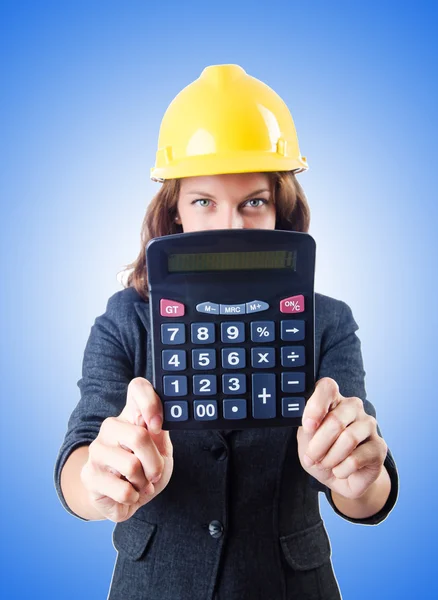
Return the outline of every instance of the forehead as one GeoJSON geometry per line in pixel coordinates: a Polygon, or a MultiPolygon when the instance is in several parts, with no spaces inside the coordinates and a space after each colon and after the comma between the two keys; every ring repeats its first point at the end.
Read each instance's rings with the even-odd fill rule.
{"type": "Polygon", "coordinates": [[[200,191],[207,192],[214,195],[216,193],[226,193],[233,196],[238,196],[247,194],[255,190],[264,188],[269,189],[269,179],[267,175],[263,173],[239,173],[235,174],[226,174],[181,178],[181,194],[185,194],[194,191],[200,191]]]}

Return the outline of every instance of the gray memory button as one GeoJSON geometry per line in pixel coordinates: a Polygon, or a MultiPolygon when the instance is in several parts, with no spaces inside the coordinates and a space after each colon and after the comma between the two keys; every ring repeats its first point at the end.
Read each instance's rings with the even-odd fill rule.
{"type": "Polygon", "coordinates": [[[219,305],[215,303],[209,302],[205,302],[197,305],[196,308],[197,311],[202,313],[213,314],[219,314],[219,305]]]}
{"type": "Polygon", "coordinates": [[[255,300],[254,301],[248,302],[246,304],[246,314],[250,314],[263,311],[269,309],[269,304],[263,301],[255,300]]]}
{"type": "Polygon", "coordinates": [[[220,314],[228,315],[237,314],[245,314],[246,310],[245,309],[245,304],[234,304],[228,305],[220,304],[220,314]]]}

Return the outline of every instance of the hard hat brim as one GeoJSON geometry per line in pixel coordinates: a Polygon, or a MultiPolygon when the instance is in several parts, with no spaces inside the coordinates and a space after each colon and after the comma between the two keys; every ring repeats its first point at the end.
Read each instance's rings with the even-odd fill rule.
{"type": "Polygon", "coordinates": [[[284,157],[274,153],[245,152],[245,154],[237,153],[220,156],[213,154],[199,156],[187,157],[179,161],[172,161],[172,164],[160,167],[156,166],[152,168],[150,176],[153,181],[161,181],[186,177],[222,174],[257,172],[288,171],[301,172],[309,169],[305,157],[300,156],[296,158],[284,157]]]}

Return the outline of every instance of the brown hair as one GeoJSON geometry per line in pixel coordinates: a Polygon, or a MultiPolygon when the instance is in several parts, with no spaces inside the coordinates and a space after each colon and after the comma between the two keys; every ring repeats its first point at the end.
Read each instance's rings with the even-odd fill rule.
{"type": "MultiPolygon", "coordinates": [[[[131,270],[124,287],[134,287],[144,300],[148,300],[148,286],[146,264],[146,245],[150,239],[158,237],[182,232],[182,225],[175,223],[180,186],[180,179],[171,179],[163,182],[161,187],[148,206],[141,228],[141,247],[140,252],[136,260],[125,267],[124,271],[131,270]]],[[[308,232],[310,221],[310,211],[305,194],[293,171],[285,172],[267,172],[276,209],[276,220],[275,229],[303,232],[308,232]]]]}

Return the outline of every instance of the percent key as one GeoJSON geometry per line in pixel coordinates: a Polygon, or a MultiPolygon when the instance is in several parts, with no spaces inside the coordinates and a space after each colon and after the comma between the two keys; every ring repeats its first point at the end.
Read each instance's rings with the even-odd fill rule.
{"type": "Polygon", "coordinates": [[[261,322],[251,322],[251,340],[254,342],[262,342],[264,343],[275,340],[275,323],[271,321],[265,321],[261,322]]]}

